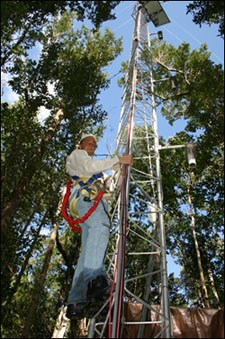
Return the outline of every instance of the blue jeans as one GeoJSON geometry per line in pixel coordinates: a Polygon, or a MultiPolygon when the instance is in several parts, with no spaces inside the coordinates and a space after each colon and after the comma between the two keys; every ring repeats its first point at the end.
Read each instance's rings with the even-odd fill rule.
{"type": "MultiPolygon", "coordinates": [[[[82,236],[81,253],[76,267],[70,292],[68,298],[68,304],[83,302],[85,302],[87,293],[88,283],[99,275],[103,275],[106,276],[106,272],[104,266],[105,253],[108,245],[110,221],[107,213],[108,207],[107,203],[102,198],[97,208],[85,222],[81,224],[82,232],[82,236]]],[[[83,195],[78,199],[76,207],[80,217],[81,217],[89,210],[93,203],[93,201],[85,201],[83,195]]]]}

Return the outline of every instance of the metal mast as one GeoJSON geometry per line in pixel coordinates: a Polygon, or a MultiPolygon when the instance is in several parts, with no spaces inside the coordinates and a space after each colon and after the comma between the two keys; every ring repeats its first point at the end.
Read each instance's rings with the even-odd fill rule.
{"type": "Polygon", "coordinates": [[[98,320],[97,316],[90,321],[89,338],[94,336],[116,338],[125,337],[126,330],[134,325],[138,325],[138,330],[135,337],[143,339],[146,327],[155,327],[154,338],[171,338],[166,257],[166,247],[163,214],[163,196],[160,166],[159,143],[154,85],[153,63],[151,51],[151,44],[148,24],[151,20],[156,27],[170,22],[158,1],[138,1],[133,12],[135,23],[128,69],[126,76],[119,124],[117,137],[116,154],[132,154],[134,158],[134,164],[131,168],[124,165],[122,180],[115,209],[112,217],[113,229],[111,240],[111,251],[108,255],[109,265],[109,273],[113,277],[114,291],[109,301],[106,305],[109,310],[104,319],[98,320]],[[131,304],[141,306],[138,319],[128,319],[128,309],[131,304]],[[143,57],[147,52],[148,62],[143,57]]]}

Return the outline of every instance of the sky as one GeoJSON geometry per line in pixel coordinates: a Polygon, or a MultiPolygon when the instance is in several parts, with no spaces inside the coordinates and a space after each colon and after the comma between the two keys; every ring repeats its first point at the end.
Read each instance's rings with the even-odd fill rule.
{"type": "MultiPolygon", "coordinates": [[[[97,152],[99,154],[114,153],[115,141],[119,123],[122,100],[123,88],[118,88],[117,81],[120,76],[119,72],[121,67],[121,62],[129,60],[134,26],[134,19],[132,15],[136,1],[124,1],[115,8],[116,20],[107,21],[103,24],[103,28],[110,28],[118,39],[121,35],[123,39],[123,53],[104,70],[110,74],[111,82],[109,88],[101,93],[99,102],[108,113],[108,118],[105,122],[106,129],[102,138],[99,142],[97,152]]],[[[160,3],[171,21],[167,24],[156,28],[150,21],[149,28],[150,33],[155,33],[160,29],[163,33],[164,41],[177,47],[184,41],[190,44],[191,49],[199,49],[202,43],[206,43],[211,54],[211,60],[218,64],[224,64],[224,40],[218,36],[218,25],[209,26],[204,23],[201,28],[192,22],[192,14],[186,15],[186,7],[191,1],[169,1],[160,3]]],[[[183,127],[183,122],[177,122],[171,127],[157,111],[158,129],[158,134],[166,139],[170,136],[172,136],[183,127]]],[[[4,85],[4,93],[3,100],[13,103],[17,96],[4,85]]],[[[177,276],[179,272],[179,267],[173,264],[175,263],[168,256],[168,273],[174,272],[177,276]]],[[[8,79],[3,77],[3,81],[8,79]]]]}

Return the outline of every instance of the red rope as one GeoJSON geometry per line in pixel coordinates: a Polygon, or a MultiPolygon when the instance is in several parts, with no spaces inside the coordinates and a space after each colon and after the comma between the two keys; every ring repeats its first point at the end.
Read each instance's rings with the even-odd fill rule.
{"type": "Polygon", "coordinates": [[[80,218],[74,220],[68,215],[66,207],[69,199],[71,186],[72,182],[70,179],[67,184],[67,187],[66,192],[63,199],[62,206],[62,214],[64,218],[69,224],[71,228],[78,232],[82,232],[82,231],[81,227],[75,225],[83,223],[96,209],[99,203],[103,196],[104,192],[100,190],[99,190],[97,195],[94,200],[94,202],[90,209],[86,212],[84,216],[80,218]]]}

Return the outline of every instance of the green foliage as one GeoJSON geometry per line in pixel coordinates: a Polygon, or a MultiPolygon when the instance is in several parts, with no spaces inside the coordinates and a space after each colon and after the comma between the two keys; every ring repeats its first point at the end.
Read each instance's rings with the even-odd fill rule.
{"type": "Polygon", "coordinates": [[[2,48],[2,57],[1,64],[4,65],[8,61],[13,61],[15,56],[22,55],[27,56],[27,50],[33,47],[37,41],[40,41],[43,35],[42,31],[45,26],[53,16],[58,16],[64,13],[68,8],[75,13],[77,20],[83,20],[86,18],[91,20],[97,30],[103,22],[111,19],[115,19],[115,15],[111,11],[118,5],[120,1],[57,1],[25,1],[21,2],[15,1],[1,1],[1,16],[2,48]],[[18,39],[14,39],[16,35],[18,39]]]}
{"type": "Polygon", "coordinates": [[[170,301],[169,299],[170,305],[180,307],[187,307],[188,305],[186,296],[183,292],[181,283],[180,279],[175,277],[173,273],[169,275],[168,279],[169,291],[170,291],[169,295],[170,301]]]}
{"type": "Polygon", "coordinates": [[[203,23],[209,24],[207,25],[215,24],[219,24],[219,35],[224,38],[224,2],[220,1],[192,1],[192,3],[188,4],[187,7],[187,14],[189,13],[193,14],[193,22],[200,25],[200,28],[203,23]]]}
{"type": "MultiPolygon", "coordinates": [[[[4,33],[4,70],[11,73],[10,85],[19,96],[18,102],[12,105],[2,102],[2,137],[1,141],[2,155],[2,210],[7,212],[8,205],[12,207],[5,231],[2,246],[2,299],[3,303],[2,314],[2,337],[13,337],[20,336],[28,316],[35,291],[45,257],[49,240],[49,234],[54,224],[61,222],[57,247],[52,256],[51,269],[46,265],[45,270],[48,274],[41,289],[33,316],[32,326],[28,330],[30,337],[50,337],[61,306],[65,304],[73,275],[73,268],[78,258],[80,246],[80,235],[69,229],[60,216],[56,216],[62,193],[61,189],[66,179],[65,168],[65,160],[84,130],[91,130],[97,134],[102,133],[104,120],[106,113],[98,103],[100,92],[109,85],[106,73],[102,70],[121,52],[121,41],[115,39],[113,34],[107,29],[102,35],[99,31],[88,30],[84,25],[80,30],[74,31],[74,15],[66,11],[56,20],[48,15],[57,13],[61,2],[56,2],[54,7],[52,2],[47,2],[45,7],[39,2],[24,2],[19,11],[17,1],[10,4],[18,11],[18,19],[8,11],[8,4],[4,3],[5,19],[2,25],[12,24],[11,30],[4,33]],[[28,55],[28,49],[33,46],[36,40],[43,46],[39,57],[28,55]],[[41,124],[38,119],[40,108],[49,109],[49,116],[41,124]],[[21,34],[22,40],[13,48],[13,34],[21,34]],[[54,86],[54,91],[49,91],[49,85],[54,86]],[[6,63],[12,56],[13,63],[6,63]],[[12,319],[16,319],[13,326],[12,319]],[[23,17],[21,24],[19,18],[23,17]],[[30,21],[25,25],[29,17],[30,21]],[[45,29],[41,28],[45,23],[45,29]]],[[[112,9],[116,2],[92,5],[88,1],[88,10],[96,24],[112,16],[107,9],[112,9]],[[94,13],[96,6],[99,13],[94,13]],[[99,15],[104,10],[103,17],[99,15]]],[[[81,15],[83,3],[80,9],[80,19],[85,17],[81,15]]]]}
{"type": "Polygon", "coordinates": [[[33,155],[33,150],[40,142],[41,132],[42,128],[35,118],[30,115],[23,102],[21,101],[10,107],[7,103],[2,103],[1,112],[2,110],[2,123],[1,138],[2,160],[1,164],[2,168],[2,182],[3,186],[2,197],[2,203],[3,205],[8,197],[6,192],[12,192],[13,187],[16,187],[18,183],[18,179],[23,173],[26,167],[26,164],[33,155]]]}
{"type": "MultiPolygon", "coordinates": [[[[69,119],[78,112],[85,123],[86,119],[92,119],[91,115],[96,114],[93,110],[93,102],[96,102],[97,98],[101,90],[108,86],[107,74],[102,72],[101,68],[112,62],[115,57],[121,52],[121,40],[116,41],[112,33],[108,29],[102,37],[100,32],[93,33],[84,26],[79,31],[74,31],[72,17],[66,12],[59,20],[55,20],[53,26],[46,27],[46,34],[43,40],[43,49],[38,63],[28,59],[25,63],[19,58],[15,60],[14,65],[11,71],[15,74],[10,83],[14,91],[21,95],[25,95],[25,88],[29,87],[29,105],[33,112],[42,105],[51,110],[55,107],[63,108],[65,117],[69,119]],[[50,94],[48,90],[48,84],[54,84],[55,95],[50,94]],[[24,79],[21,84],[21,78],[24,79]],[[107,48],[103,47],[110,46],[107,48]]],[[[106,115],[99,111],[99,117],[106,115]]]]}

